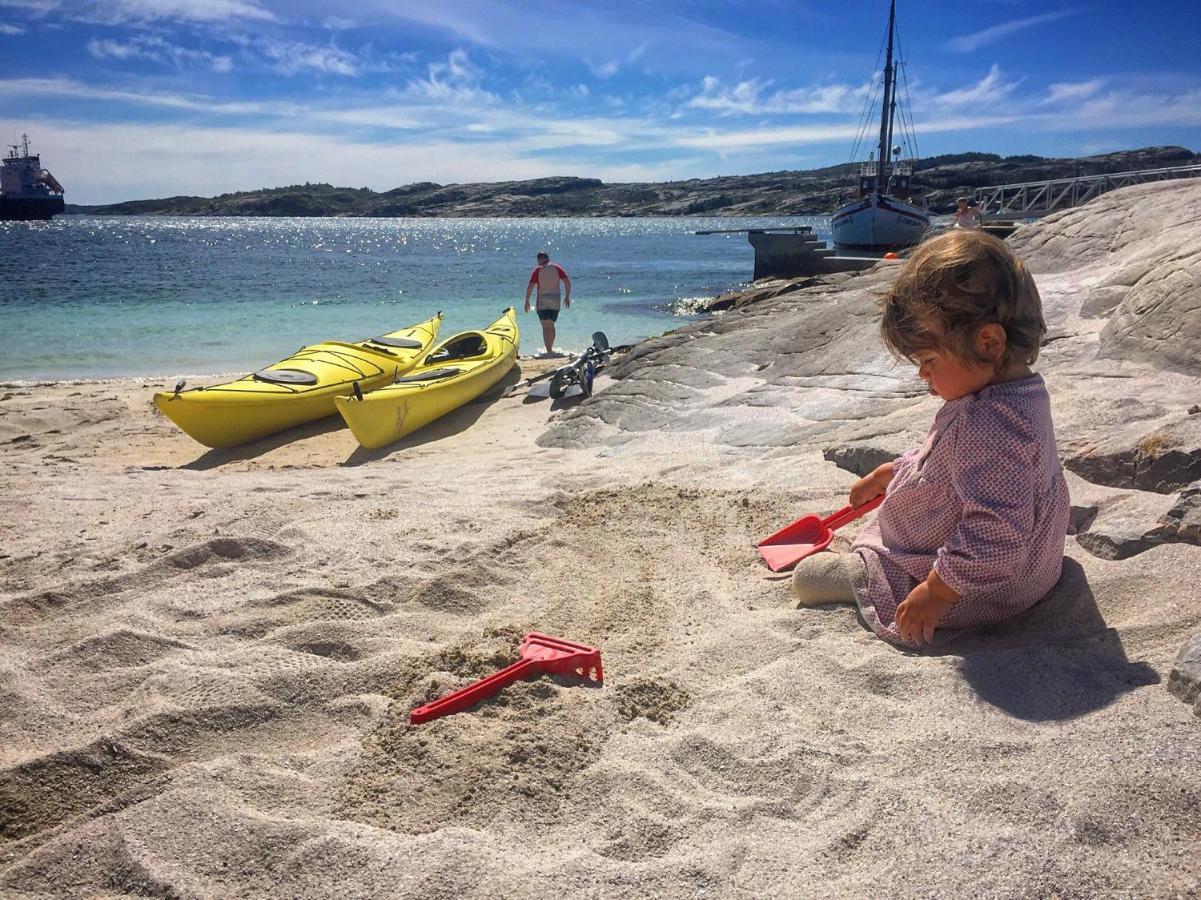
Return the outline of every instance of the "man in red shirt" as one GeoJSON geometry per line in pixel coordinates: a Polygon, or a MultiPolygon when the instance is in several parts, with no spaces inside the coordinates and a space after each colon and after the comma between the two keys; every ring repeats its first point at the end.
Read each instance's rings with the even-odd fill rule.
{"type": "Polygon", "coordinates": [[[530,301],[531,293],[537,288],[536,310],[541,323],[546,351],[546,355],[551,355],[556,334],[555,323],[559,315],[561,298],[560,285],[565,286],[565,293],[562,297],[562,303],[565,307],[570,308],[571,281],[566,272],[559,266],[550,262],[549,254],[543,251],[537,254],[537,264],[531,273],[527,286],[524,305],[525,312],[531,312],[530,301]]]}

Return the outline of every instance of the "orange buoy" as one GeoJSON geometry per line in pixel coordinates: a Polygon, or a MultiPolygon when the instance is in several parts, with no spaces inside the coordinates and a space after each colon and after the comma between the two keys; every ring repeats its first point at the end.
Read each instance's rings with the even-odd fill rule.
{"type": "Polygon", "coordinates": [[[897,253],[890,251],[884,254],[882,258],[887,260],[896,259],[900,259],[897,253]]]}

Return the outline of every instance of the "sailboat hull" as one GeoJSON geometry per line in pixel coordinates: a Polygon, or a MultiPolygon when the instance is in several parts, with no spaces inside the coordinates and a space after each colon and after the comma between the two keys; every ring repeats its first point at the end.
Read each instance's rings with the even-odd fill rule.
{"type": "Polygon", "coordinates": [[[926,211],[893,197],[872,194],[837,210],[830,221],[833,241],[837,248],[870,251],[888,250],[915,245],[922,239],[929,227],[929,217],[926,211]]]}

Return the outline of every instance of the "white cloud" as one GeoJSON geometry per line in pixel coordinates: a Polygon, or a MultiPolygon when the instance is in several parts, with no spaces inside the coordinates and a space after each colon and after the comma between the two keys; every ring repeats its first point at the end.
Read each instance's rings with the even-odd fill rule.
{"type": "Polygon", "coordinates": [[[5,23],[0,23],[0,35],[20,35],[25,33],[25,29],[21,27],[12,25],[5,23]]]}
{"type": "Polygon", "coordinates": [[[225,116],[268,117],[290,120],[303,120],[318,125],[322,123],[340,124],[401,130],[421,128],[429,124],[416,109],[389,104],[355,107],[322,108],[309,103],[302,104],[285,101],[223,101],[202,94],[181,94],[100,88],[90,86],[68,79],[13,79],[0,82],[0,97],[50,96],[184,110],[225,116]]]}
{"type": "Polygon", "coordinates": [[[1081,9],[1073,8],[1010,21],[976,32],[951,39],[946,45],[950,50],[960,53],[969,53],[1023,30],[1063,19],[1081,13],[1081,9]]]}
{"type": "Polygon", "coordinates": [[[177,20],[199,22],[217,22],[231,20],[277,21],[277,17],[251,0],[92,0],[85,4],[85,18],[112,23],[133,22],[149,22],[163,20],[177,20]]]}
{"type": "Polygon", "coordinates": [[[986,76],[974,85],[939,94],[931,98],[932,102],[942,107],[985,106],[997,103],[1007,97],[1020,82],[1008,82],[1004,80],[1002,73],[997,65],[993,64],[986,76]]]}
{"type": "Polygon", "coordinates": [[[68,98],[103,101],[227,114],[257,114],[263,112],[263,105],[254,101],[238,102],[222,102],[200,95],[172,94],[93,87],[70,79],[23,78],[19,79],[0,80],[0,97],[54,96],[68,98]]]}
{"type": "Polygon", "coordinates": [[[844,84],[828,84],[766,93],[773,82],[753,78],[739,82],[732,86],[725,86],[715,76],[706,76],[702,82],[701,91],[687,103],[687,107],[715,111],[721,114],[821,114],[858,112],[871,88],[870,84],[855,86],[844,84]]]}
{"type": "Polygon", "coordinates": [[[630,65],[643,56],[649,46],[649,42],[644,41],[622,57],[598,63],[587,58],[583,60],[595,77],[605,79],[610,78],[624,67],[630,65]]]}
{"type": "Polygon", "coordinates": [[[173,65],[179,69],[203,67],[218,73],[227,73],[233,70],[232,59],[228,56],[220,56],[203,51],[180,47],[155,36],[136,36],[124,43],[110,39],[91,39],[86,46],[89,54],[98,59],[112,59],[116,60],[145,59],[165,65],[173,65]]]}
{"type": "Polygon", "coordinates": [[[505,139],[487,144],[458,144],[435,138],[424,143],[369,144],[347,140],[344,136],[236,128],[226,129],[167,126],[103,125],[87,122],[37,119],[11,122],[12,127],[34,135],[49,167],[66,187],[68,202],[86,204],[187,194],[207,196],[259,187],[312,182],[365,185],[380,191],[421,180],[449,183],[532,179],[552,174],[583,173],[609,181],[662,180],[688,173],[677,161],[608,164],[602,161],[571,157],[533,156],[505,139]],[[130,165],[130,148],[137,148],[136,165],[130,165]]]}
{"type": "Polygon", "coordinates": [[[602,63],[596,63],[586,60],[585,62],[594,76],[604,79],[610,78],[618,72],[620,68],[620,63],[616,60],[612,60],[602,63]]]}
{"type": "Polygon", "coordinates": [[[483,72],[471,62],[466,52],[457,48],[449,54],[445,62],[429,63],[427,71],[427,79],[410,80],[406,92],[409,96],[431,101],[460,103],[484,101],[495,102],[498,98],[482,88],[483,72]]]}
{"type": "Polygon", "coordinates": [[[1104,86],[1105,79],[1097,78],[1088,81],[1072,83],[1056,83],[1049,86],[1044,103],[1049,104],[1078,102],[1094,95],[1104,86]]]}
{"type": "Polygon", "coordinates": [[[277,70],[286,74],[293,74],[303,71],[314,71],[320,73],[356,77],[362,70],[361,61],[353,54],[332,45],[314,45],[295,42],[284,42],[272,40],[265,40],[258,43],[259,49],[277,70]]]}
{"type": "Polygon", "coordinates": [[[59,4],[59,0],[0,0],[0,8],[8,7],[31,11],[36,14],[45,14],[58,8],[59,4]]]}

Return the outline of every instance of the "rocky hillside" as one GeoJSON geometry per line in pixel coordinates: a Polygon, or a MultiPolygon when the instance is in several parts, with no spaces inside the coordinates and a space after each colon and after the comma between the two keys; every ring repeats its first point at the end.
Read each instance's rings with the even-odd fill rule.
{"type": "MultiPolygon", "coordinates": [[[[607,183],[591,178],[557,177],[515,182],[440,185],[426,181],[383,192],[310,184],[233,193],[211,198],[184,196],[97,206],[68,205],[67,212],[115,215],[464,217],[774,215],[827,215],[850,196],[857,166],[846,164],[822,169],[656,183],[607,183]]],[[[1201,163],[1201,155],[1181,147],[1156,147],[1074,159],[970,153],[946,155],[919,161],[915,166],[935,212],[950,211],[956,197],[982,186],[1090,174],[1201,163]]]]}

